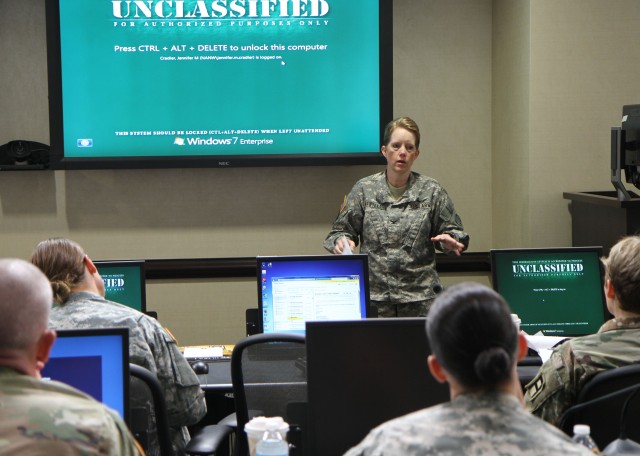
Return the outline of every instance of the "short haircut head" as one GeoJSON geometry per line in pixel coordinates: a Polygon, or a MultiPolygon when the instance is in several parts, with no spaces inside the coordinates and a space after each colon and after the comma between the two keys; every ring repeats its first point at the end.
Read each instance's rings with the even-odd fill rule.
{"type": "Polygon", "coordinates": [[[388,146],[391,139],[392,134],[396,129],[401,128],[405,129],[409,131],[414,135],[416,148],[419,149],[420,141],[420,131],[418,126],[415,121],[408,117],[398,117],[387,124],[384,131],[383,141],[383,145],[388,146]]]}
{"type": "Polygon", "coordinates": [[[640,236],[629,236],[623,238],[612,247],[607,258],[601,259],[605,269],[605,276],[611,281],[621,309],[637,313],[640,313],[640,236]]]}
{"type": "Polygon", "coordinates": [[[52,303],[52,292],[49,282],[43,273],[33,265],[21,259],[0,259],[0,322],[0,350],[7,349],[25,349],[37,342],[42,334],[48,327],[49,314],[52,303]]]}
{"type": "Polygon", "coordinates": [[[39,243],[32,254],[31,258],[31,262],[41,270],[47,277],[51,283],[51,287],[54,295],[54,302],[58,304],[64,303],[68,298],[72,289],[81,283],[84,278],[85,270],[84,259],[86,255],[84,251],[80,245],[68,239],[60,238],[51,238],[39,243]]]}
{"type": "Polygon", "coordinates": [[[486,286],[477,283],[465,282],[450,287],[437,297],[428,315],[426,323],[427,334],[432,351],[439,362],[458,382],[466,387],[490,389],[510,378],[513,366],[517,359],[518,333],[512,319],[509,307],[500,295],[486,286]]]}

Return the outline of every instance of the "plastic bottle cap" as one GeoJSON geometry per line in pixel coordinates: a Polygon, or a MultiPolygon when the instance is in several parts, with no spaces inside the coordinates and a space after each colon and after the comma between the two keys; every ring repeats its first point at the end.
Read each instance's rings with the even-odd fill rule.
{"type": "Polygon", "coordinates": [[[581,424],[575,424],[573,430],[574,434],[585,435],[591,434],[590,433],[590,427],[589,425],[581,424]]]}

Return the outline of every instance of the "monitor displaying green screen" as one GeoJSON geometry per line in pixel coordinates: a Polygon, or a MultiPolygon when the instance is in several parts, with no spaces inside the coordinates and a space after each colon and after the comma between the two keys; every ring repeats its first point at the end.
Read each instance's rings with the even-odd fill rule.
{"type": "Polygon", "coordinates": [[[94,261],[99,273],[102,277],[105,285],[105,299],[125,305],[141,312],[146,312],[146,292],[145,285],[144,264],[144,260],[125,260],[121,261],[94,261]]]}
{"type": "Polygon", "coordinates": [[[493,286],[506,300],[513,312],[517,314],[521,320],[521,329],[531,335],[541,331],[544,335],[563,336],[578,336],[597,332],[608,316],[604,299],[601,260],[602,247],[572,247],[568,248],[523,249],[496,249],[490,251],[493,286]]]}

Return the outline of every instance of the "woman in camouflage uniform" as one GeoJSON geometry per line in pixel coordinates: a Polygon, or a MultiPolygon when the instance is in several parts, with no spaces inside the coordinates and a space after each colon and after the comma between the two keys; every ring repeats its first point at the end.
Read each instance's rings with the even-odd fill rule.
{"type": "Polygon", "coordinates": [[[341,254],[344,250],[346,241],[352,252],[360,243],[360,253],[368,254],[370,273],[370,298],[380,317],[408,317],[425,316],[433,300],[443,288],[435,268],[435,249],[458,255],[469,246],[469,238],[448,194],[436,180],[411,171],[412,166],[420,153],[420,132],[416,123],[408,117],[400,117],[390,122],[386,127],[381,151],[387,161],[386,170],[359,180],[346,197],[340,212],[324,242],[324,247],[330,252],[341,254]]]}

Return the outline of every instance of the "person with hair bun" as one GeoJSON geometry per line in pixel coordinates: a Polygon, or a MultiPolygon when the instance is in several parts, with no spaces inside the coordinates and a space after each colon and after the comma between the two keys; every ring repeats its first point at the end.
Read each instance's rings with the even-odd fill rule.
{"type": "Polygon", "coordinates": [[[411,413],[384,423],[371,431],[361,443],[347,452],[346,456],[375,455],[476,455],[505,454],[529,456],[576,455],[591,455],[588,449],[572,442],[570,438],[558,429],[529,413],[524,407],[522,390],[516,369],[517,361],[527,354],[527,343],[523,333],[519,333],[511,317],[509,307],[501,296],[484,285],[467,282],[452,286],[437,297],[426,321],[426,330],[432,353],[427,360],[429,370],[438,381],[449,385],[451,401],[411,413]]]}

